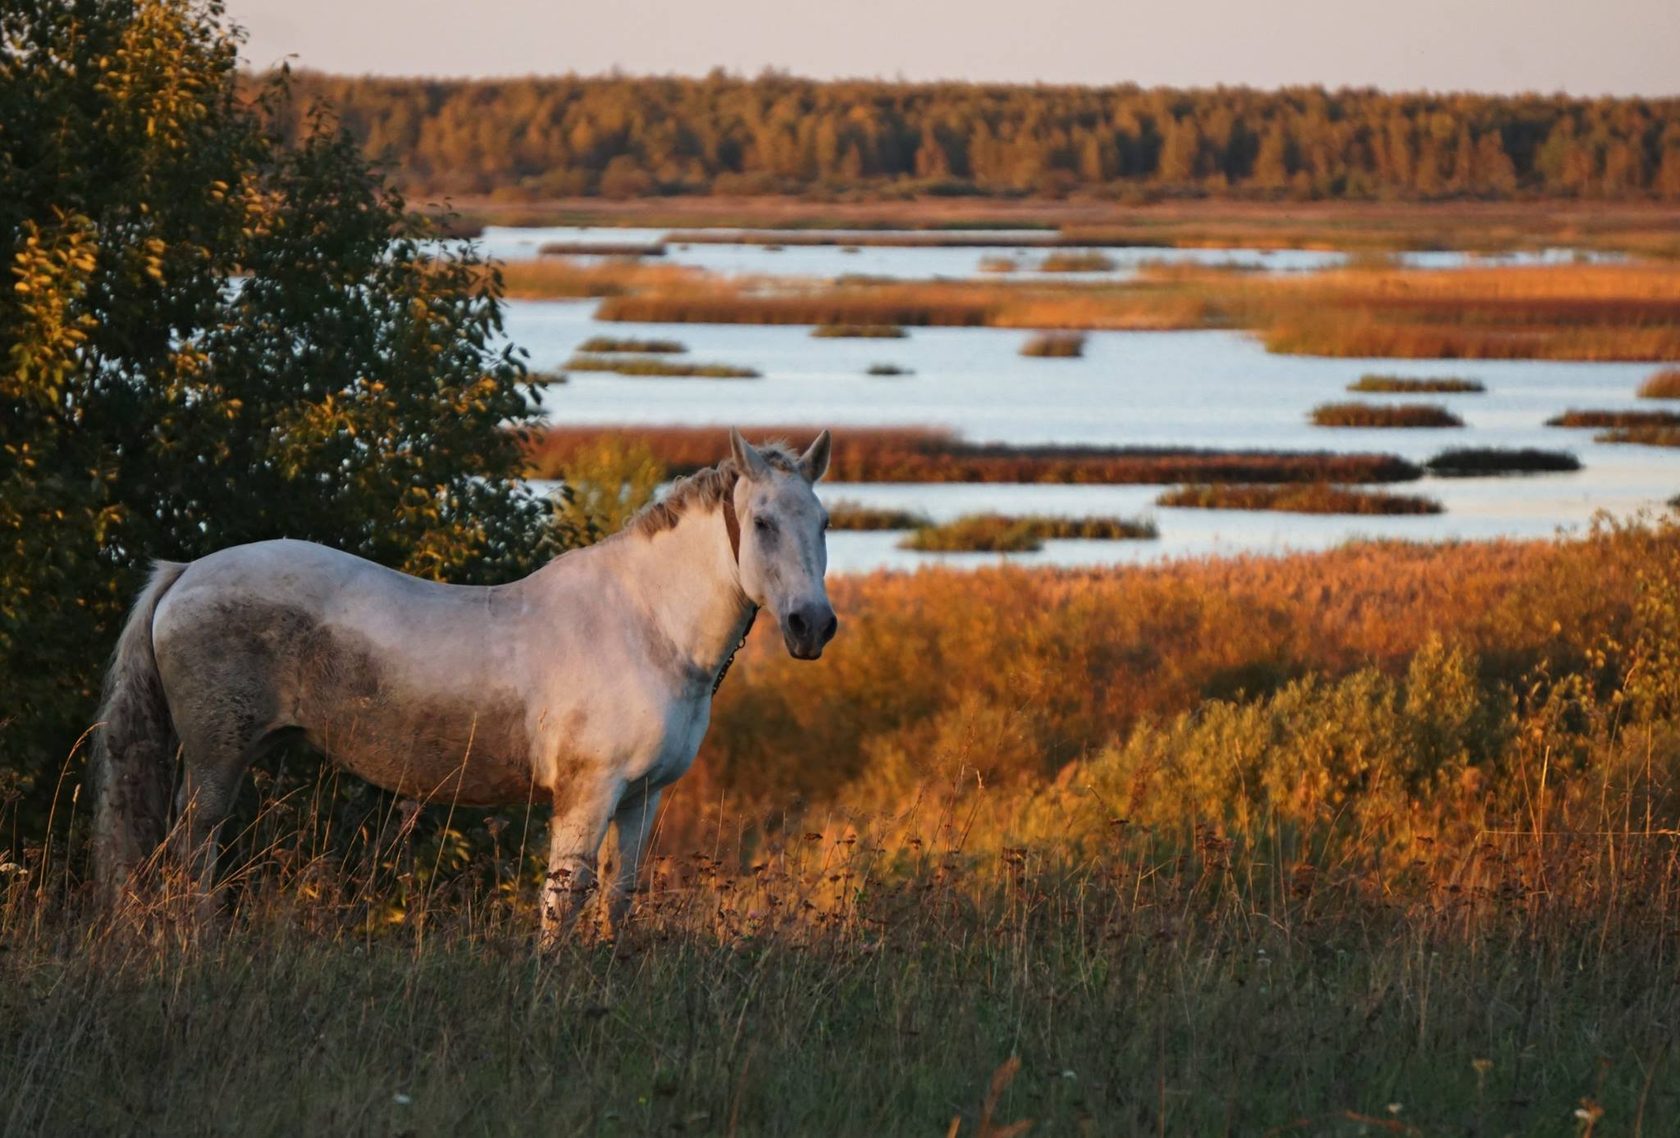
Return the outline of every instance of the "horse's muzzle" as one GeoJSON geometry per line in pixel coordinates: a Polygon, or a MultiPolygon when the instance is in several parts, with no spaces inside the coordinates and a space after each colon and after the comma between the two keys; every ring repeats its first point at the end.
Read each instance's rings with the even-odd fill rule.
{"type": "Polygon", "coordinates": [[[798,659],[813,660],[820,657],[825,646],[836,634],[838,623],[837,618],[830,605],[825,602],[803,604],[790,610],[781,622],[784,641],[790,654],[798,659]]]}

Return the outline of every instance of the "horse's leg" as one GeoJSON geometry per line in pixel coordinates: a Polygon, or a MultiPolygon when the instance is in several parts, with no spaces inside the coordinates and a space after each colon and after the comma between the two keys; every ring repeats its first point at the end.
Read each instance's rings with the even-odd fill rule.
{"type": "Polygon", "coordinates": [[[617,841],[618,863],[614,880],[609,896],[609,915],[612,931],[616,936],[624,931],[639,877],[640,868],[651,838],[662,791],[654,789],[628,794],[621,803],[614,817],[617,841]]]}
{"type": "Polygon", "coordinates": [[[604,779],[597,785],[588,787],[572,786],[565,791],[572,801],[556,802],[550,823],[548,872],[543,891],[541,941],[545,949],[553,948],[572,929],[583,906],[596,887],[599,850],[611,818],[618,805],[619,787],[611,780],[604,779]]]}
{"type": "Polygon", "coordinates": [[[202,914],[214,913],[212,899],[221,827],[236,800],[241,779],[263,743],[265,717],[248,700],[221,700],[211,715],[194,715],[182,726],[183,776],[177,799],[177,836],[180,864],[186,872],[202,914]]]}

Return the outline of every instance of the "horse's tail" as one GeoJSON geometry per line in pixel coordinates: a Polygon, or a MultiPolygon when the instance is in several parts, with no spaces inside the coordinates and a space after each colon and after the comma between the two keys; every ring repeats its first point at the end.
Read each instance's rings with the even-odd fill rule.
{"type": "Polygon", "coordinates": [[[158,602],[186,569],[184,564],[158,561],[124,625],[105,680],[98,730],[94,734],[91,770],[96,801],[93,846],[95,878],[108,898],[114,898],[136,868],[152,855],[164,839],[169,822],[175,734],[154,652],[152,627],[158,602]]]}

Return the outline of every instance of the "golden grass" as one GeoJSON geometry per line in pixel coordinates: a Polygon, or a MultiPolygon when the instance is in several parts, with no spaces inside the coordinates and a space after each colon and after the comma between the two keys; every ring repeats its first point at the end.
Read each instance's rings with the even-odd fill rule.
{"type": "Polygon", "coordinates": [[[949,522],[919,526],[899,542],[899,548],[924,552],[1038,552],[1046,540],[1063,539],[1100,540],[1140,540],[1158,538],[1158,531],[1151,521],[1112,517],[1089,517],[1073,518],[1037,515],[1013,516],[994,513],[964,515],[949,522]]]}
{"type": "Polygon", "coordinates": [[[540,260],[509,261],[499,266],[506,296],[513,299],[576,299],[620,296],[628,292],[654,287],[667,288],[697,284],[706,274],[678,265],[645,265],[624,261],[610,261],[588,264],[561,258],[540,260]]]}
{"type": "Polygon", "coordinates": [[[655,242],[592,241],[552,241],[543,243],[538,249],[539,256],[571,256],[586,255],[636,258],[643,257],[661,257],[666,255],[667,249],[665,243],[655,242]]]}
{"type": "Polygon", "coordinates": [[[1434,377],[1418,378],[1376,374],[1367,374],[1347,386],[1347,390],[1354,393],[1437,394],[1455,394],[1484,393],[1487,389],[1481,381],[1455,377],[1434,377]]]}
{"type": "Polygon", "coordinates": [[[629,377],[672,377],[726,379],[761,379],[761,373],[755,369],[742,366],[619,354],[573,356],[562,366],[569,371],[606,372],[629,377]]]}
{"type": "Polygon", "coordinates": [[[840,531],[882,531],[914,529],[932,523],[927,516],[919,512],[894,508],[869,506],[847,500],[827,503],[830,529],[840,531]]]}
{"type": "Polygon", "coordinates": [[[904,329],[895,325],[861,325],[834,324],[817,326],[810,334],[815,338],[903,339],[908,335],[904,329]]]}
{"type": "MultiPolygon", "coordinates": [[[[1421,478],[1421,469],[1392,455],[1060,446],[1018,447],[970,443],[940,429],[904,427],[845,427],[834,432],[829,479],[850,482],[944,482],[1072,484],[1136,484],[1186,482],[1397,482],[1421,478]]],[[[569,462],[593,452],[604,441],[645,445],[673,477],[713,464],[729,452],[727,427],[616,426],[548,427],[526,433],[528,473],[537,478],[559,478],[569,462]]],[[[803,447],[820,432],[810,424],[752,427],[746,433],[752,440],[784,439],[803,447]]]]}
{"type": "Polygon", "coordinates": [[[1361,402],[1322,403],[1311,411],[1309,419],[1316,426],[1338,428],[1451,428],[1464,426],[1463,420],[1442,406],[1434,404],[1376,404],[1361,402]]]}
{"type": "Polygon", "coordinates": [[[1242,510],[1261,510],[1308,514],[1395,515],[1439,514],[1444,510],[1439,502],[1427,497],[1376,491],[1359,491],[1328,484],[1316,483],[1291,485],[1207,484],[1181,486],[1164,492],[1155,501],[1161,507],[1242,510]]]}
{"type": "Polygon", "coordinates": [[[1145,266],[1134,281],[1097,283],[841,281],[837,283],[698,279],[621,288],[600,307],[601,319],[663,322],[945,325],[1077,330],[1167,330],[1197,328],[1245,328],[1257,332],[1272,351],[1333,356],[1383,356],[1398,358],[1639,360],[1680,359],[1680,265],[1629,264],[1474,268],[1457,270],[1357,269],[1278,275],[1193,266],[1145,266]]]}
{"type": "Polygon", "coordinates": [[[1572,428],[1663,428],[1680,427],[1680,412],[1664,410],[1616,410],[1570,409],[1547,420],[1546,426],[1572,428]]]}
{"type": "Polygon", "coordinates": [[[1115,269],[1118,263],[1111,256],[1095,251],[1080,251],[1076,252],[1060,252],[1049,254],[1037,266],[1038,271],[1046,273],[1078,273],[1103,272],[1115,269]]]}
{"type": "Polygon", "coordinates": [[[1680,399],[1680,368],[1667,368],[1654,373],[1641,383],[1637,393],[1641,398],[1672,399],[1680,399]]]}

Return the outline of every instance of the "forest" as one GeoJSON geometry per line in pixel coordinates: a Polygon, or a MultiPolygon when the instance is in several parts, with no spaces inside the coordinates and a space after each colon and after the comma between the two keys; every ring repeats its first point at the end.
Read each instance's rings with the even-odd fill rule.
{"type": "Polygon", "coordinates": [[[772,73],[746,79],[717,71],[704,78],[569,76],[482,80],[359,78],[304,72],[293,74],[292,126],[301,127],[313,104],[330,104],[370,157],[390,163],[393,177],[414,195],[491,195],[512,200],[598,195],[615,199],[684,194],[1110,196],[1123,200],[1168,195],[1276,199],[1410,200],[1556,198],[1680,200],[1680,99],[1577,99],[1559,95],[1397,94],[1368,89],[1189,89],[810,80],[772,73]]]}

